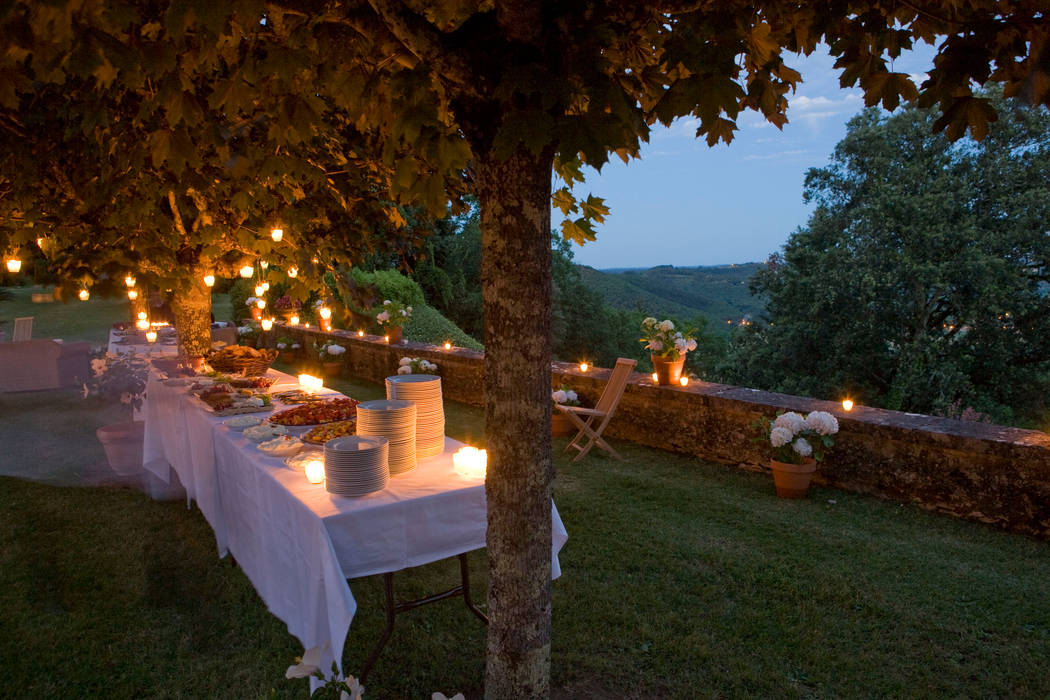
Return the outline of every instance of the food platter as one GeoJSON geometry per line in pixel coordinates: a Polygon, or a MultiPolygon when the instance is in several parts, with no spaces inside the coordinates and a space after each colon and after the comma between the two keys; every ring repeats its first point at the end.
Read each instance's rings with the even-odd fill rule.
{"type": "Polygon", "coordinates": [[[298,389],[283,391],[272,394],[273,397],[283,404],[288,405],[297,405],[320,402],[326,400],[326,396],[314,394],[298,389]]]}
{"type": "Polygon", "coordinates": [[[312,426],[340,421],[350,420],[356,417],[356,408],[359,402],[355,399],[343,397],[300,405],[277,413],[270,417],[270,422],[279,425],[295,427],[312,426]]]}
{"type": "Polygon", "coordinates": [[[309,430],[302,438],[305,442],[316,445],[322,445],[330,440],[342,437],[351,436],[355,434],[356,424],[356,420],[346,420],[316,426],[309,430]]]}

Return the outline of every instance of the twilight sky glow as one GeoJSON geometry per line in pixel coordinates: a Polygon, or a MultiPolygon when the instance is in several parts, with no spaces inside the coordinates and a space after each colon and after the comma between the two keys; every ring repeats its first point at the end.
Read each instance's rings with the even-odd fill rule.
{"type": "MultiPolygon", "coordinates": [[[[681,119],[669,128],[655,127],[640,159],[625,165],[614,157],[599,174],[589,171],[587,181],[575,189],[580,196],[591,192],[605,198],[612,211],[604,224],[597,227],[597,241],[574,249],[576,262],[598,268],[713,265],[761,261],[780,248],[794,230],[805,223],[812,209],[802,200],[804,177],[808,168],[826,166],[836,143],[845,135],[846,122],[864,107],[860,89],[840,89],[832,58],[815,52],[811,57],[787,58],[787,64],[801,72],[804,81],[794,95],[789,94],[788,123],[781,132],[752,111],[742,114],[733,143],[709,148],[704,140],[695,138],[696,122],[681,119]]],[[[892,70],[920,75],[932,66],[933,48],[921,44],[917,50],[897,60],[892,70]]],[[[559,210],[554,212],[551,222],[556,228],[561,220],[559,210]]]]}

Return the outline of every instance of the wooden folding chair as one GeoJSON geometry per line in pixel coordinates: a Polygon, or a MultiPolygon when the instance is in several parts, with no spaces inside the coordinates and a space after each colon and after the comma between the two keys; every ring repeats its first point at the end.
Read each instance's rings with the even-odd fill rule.
{"type": "Polygon", "coordinates": [[[15,318],[13,332],[12,341],[27,341],[32,339],[32,328],[34,317],[22,317],[20,318],[15,318]]]}
{"type": "Polygon", "coordinates": [[[580,452],[572,461],[579,462],[595,444],[617,459],[623,461],[623,457],[610,446],[601,436],[612,417],[622,397],[629,379],[636,365],[636,360],[619,358],[597,404],[593,409],[555,404],[556,408],[564,413],[578,427],[578,433],[565,449],[575,448],[580,452]]]}

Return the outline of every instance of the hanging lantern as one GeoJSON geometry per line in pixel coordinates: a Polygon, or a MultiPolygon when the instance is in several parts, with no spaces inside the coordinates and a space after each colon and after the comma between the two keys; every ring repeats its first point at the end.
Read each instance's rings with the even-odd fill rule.
{"type": "Polygon", "coordinates": [[[260,284],[261,285],[256,285],[254,289],[255,296],[261,296],[265,292],[264,287],[260,284]]]}
{"type": "Polygon", "coordinates": [[[260,300],[257,300],[257,307],[260,309],[264,309],[266,306],[266,301],[262,299],[258,299],[260,300]]]}
{"type": "Polygon", "coordinates": [[[261,286],[264,292],[269,290],[271,285],[267,282],[262,282],[261,286]]]}
{"type": "Polygon", "coordinates": [[[239,273],[242,278],[251,278],[254,274],[254,270],[253,266],[249,265],[245,265],[240,269],[239,273]]]}
{"type": "Polygon", "coordinates": [[[332,312],[330,308],[326,307],[321,307],[319,310],[319,314],[321,318],[327,321],[331,318],[332,312]]]}
{"type": "Polygon", "coordinates": [[[86,301],[90,298],[90,294],[87,288],[83,288],[79,291],[78,296],[81,301],[86,301]]]}
{"type": "Polygon", "coordinates": [[[134,287],[136,283],[136,278],[132,275],[128,274],[124,280],[126,287],[130,288],[134,287]]]}
{"type": "Polygon", "coordinates": [[[280,242],[283,237],[283,230],[279,228],[275,228],[271,230],[271,237],[274,242],[280,242]]]}
{"type": "Polygon", "coordinates": [[[9,258],[6,263],[7,270],[11,273],[17,273],[21,270],[22,261],[18,258],[9,258]]]}
{"type": "Polygon", "coordinates": [[[260,260],[259,264],[261,269],[265,271],[268,267],[268,263],[269,264],[266,260],[260,260]]]}
{"type": "Polygon", "coordinates": [[[298,271],[296,267],[292,267],[287,270],[287,273],[288,277],[293,278],[297,277],[298,271]]]}
{"type": "Polygon", "coordinates": [[[204,284],[208,287],[214,286],[215,280],[215,275],[209,274],[203,277],[204,284]]]}
{"type": "Polygon", "coordinates": [[[146,320],[148,317],[147,312],[143,311],[139,311],[137,315],[137,319],[140,320],[146,320]]]}

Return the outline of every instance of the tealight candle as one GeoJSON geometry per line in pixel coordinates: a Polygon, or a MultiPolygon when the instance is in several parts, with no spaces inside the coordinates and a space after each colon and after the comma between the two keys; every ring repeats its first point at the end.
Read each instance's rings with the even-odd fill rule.
{"type": "Polygon", "coordinates": [[[261,326],[263,331],[271,331],[273,324],[273,319],[261,319],[261,326]]]}
{"type": "Polygon", "coordinates": [[[465,478],[484,478],[487,470],[487,450],[475,448],[470,446],[465,446],[453,454],[453,461],[454,471],[459,475],[465,478]]]}
{"type": "Polygon", "coordinates": [[[215,280],[214,275],[208,274],[203,277],[204,284],[209,287],[214,286],[215,280]]]}
{"type": "Polygon", "coordinates": [[[323,388],[323,380],[324,379],[307,374],[299,374],[298,379],[299,385],[305,390],[312,393],[323,388]]]}
{"type": "Polygon", "coordinates": [[[254,267],[250,265],[245,265],[240,269],[239,273],[242,278],[251,278],[254,273],[254,267]]]}
{"type": "Polygon", "coordinates": [[[14,273],[19,273],[21,266],[21,260],[17,258],[12,258],[7,260],[6,266],[9,272],[14,273]]]}
{"type": "Polygon", "coordinates": [[[445,342],[444,345],[445,350],[451,350],[452,345],[451,344],[450,342],[445,342]]]}
{"type": "Polygon", "coordinates": [[[157,332],[153,330],[148,330],[145,334],[146,339],[148,343],[154,343],[157,338],[157,332]]]}
{"type": "Polygon", "coordinates": [[[357,334],[359,337],[363,337],[364,335],[364,331],[362,330],[358,330],[357,334]]]}
{"type": "Polygon", "coordinates": [[[849,399],[843,399],[842,404],[843,410],[847,411],[851,411],[854,405],[853,401],[849,399]]]}
{"type": "Polygon", "coordinates": [[[299,322],[299,317],[296,315],[292,315],[289,319],[289,324],[292,325],[297,325],[299,322]]]}
{"type": "Polygon", "coordinates": [[[89,300],[90,294],[87,289],[81,289],[78,294],[80,300],[85,301],[89,300]]]}
{"type": "Polygon", "coordinates": [[[282,240],[283,236],[283,230],[279,228],[275,228],[271,230],[271,237],[274,242],[278,242],[282,240]]]}
{"type": "Polygon", "coordinates": [[[133,289],[130,289],[127,293],[127,295],[130,300],[134,300],[138,298],[138,294],[137,290],[133,289]]]}
{"type": "Polygon", "coordinates": [[[332,312],[330,308],[326,307],[319,308],[319,314],[322,319],[327,320],[331,318],[332,312]]]}
{"type": "Polygon", "coordinates": [[[297,277],[298,271],[296,267],[292,267],[287,270],[287,273],[288,277],[293,278],[297,277]]]}
{"type": "Polygon", "coordinates": [[[304,469],[306,477],[311,484],[320,484],[324,481],[325,477],[324,463],[320,460],[311,460],[306,463],[304,469]]]}
{"type": "Polygon", "coordinates": [[[654,383],[658,383],[659,379],[658,375],[655,371],[651,376],[652,376],[652,380],[654,383]]]}
{"type": "Polygon", "coordinates": [[[390,342],[390,338],[389,335],[385,335],[384,338],[384,340],[388,343],[390,342]]]}
{"type": "Polygon", "coordinates": [[[579,366],[581,371],[586,372],[587,371],[589,367],[588,363],[584,362],[581,362],[579,366]]]}
{"type": "Polygon", "coordinates": [[[262,296],[265,291],[265,288],[260,284],[261,285],[256,285],[254,288],[254,292],[256,297],[262,296]]]}
{"type": "Polygon", "coordinates": [[[135,286],[136,282],[136,278],[131,275],[127,275],[124,280],[126,286],[130,288],[135,286]]]}
{"type": "Polygon", "coordinates": [[[679,381],[681,386],[686,387],[689,383],[689,378],[686,376],[682,376],[679,381]]]}
{"type": "Polygon", "coordinates": [[[306,328],[310,328],[310,323],[308,322],[304,322],[303,327],[306,328]]]}

